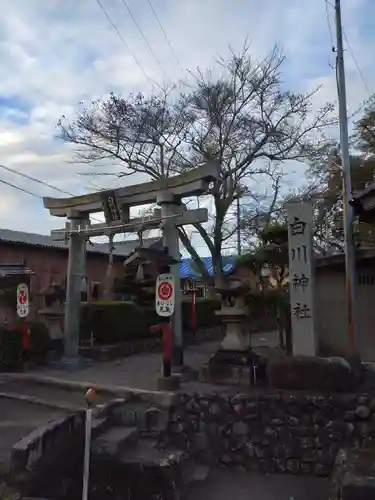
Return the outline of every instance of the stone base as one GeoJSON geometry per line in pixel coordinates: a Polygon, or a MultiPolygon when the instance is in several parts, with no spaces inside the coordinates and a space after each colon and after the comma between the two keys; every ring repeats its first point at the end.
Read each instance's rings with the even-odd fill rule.
{"type": "Polygon", "coordinates": [[[244,351],[232,351],[219,349],[210,359],[208,363],[200,370],[200,381],[218,384],[230,384],[252,386],[262,383],[265,379],[264,375],[265,371],[264,364],[261,357],[256,354],[249,349],[244,351]]]}
{"type": "Polygon", "coordinates": [[[304,356],[287,356],[274,359],[269,362],[267,366],[267,376],[270,386],[278,389],[291,390],[312,390],[332,392],[353,392],[358,386],[358,378],[351,366],[347,361],[341,358],[324,358],[304,356]]]}
{"type": "Polygon", "coordinates": [[[173,376],[175,376],[179,378],[182,383],[193,381],[198,379],[198,371],[187,365],[183,365],[178,367],[172,366],[172,370],[173,376]]]}
{"type": "Polygon", "coordinates": [[[160,391],[175,391],[179,389],[180,385],[180,379],[177,375],[173,375],[169,377],[159,377],[157,383],[159,392],[160,391]]]}

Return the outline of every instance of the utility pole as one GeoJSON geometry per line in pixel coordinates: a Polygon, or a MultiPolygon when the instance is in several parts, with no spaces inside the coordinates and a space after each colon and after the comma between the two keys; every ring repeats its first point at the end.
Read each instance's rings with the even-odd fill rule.
{"type": "Polygon", "coordinates": [[[357,282],[356,273],[355,251],[353,229],[353,209],[349,202],[352,196],[352,188],[350,158],[349,149],[348,127],[344,57],[340,0],[335,0],[336,33],[337,51],[337,81],[339,108],[340,136],[340,144],[342,163],[343,187],[344,234],[346,283],[346,289],[348,312],[348,327],[349,343],[352,356],[359,355],[360,351],[360,334],[358,326],[356,295],[357,282]]]}
{"type": "Polygon", "coordinates": [[[239,194],[236,201],[237,207],[237,212],[236,216],[237,222],[237,232],[236,230],[237,236],[237,251],[238,255],[241,255],[242,251],[241,238],[241,218],[240,201],[240,197],[239,194]]]}

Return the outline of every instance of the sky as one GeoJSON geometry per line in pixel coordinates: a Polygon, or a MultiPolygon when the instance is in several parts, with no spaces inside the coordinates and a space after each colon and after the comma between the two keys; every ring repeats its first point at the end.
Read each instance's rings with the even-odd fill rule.
{"type": "MultiPolygon", "coordinates": [[[[116,32],[96,0],[1,0],[0,37],[0,164],[40,179],[73,194],[86,193],[109,181],[83,176],[78,173],[95,171],[95,167],[74,163],[72,145],[64,144],[57,136],[56,123],[62,114],[73,118],[81,105],[114,92],[124,95],[137,91],[150,92],[155,82],[162,84],[176,82],[198,67],[205,69],[215,65],[214,57],[228,54],[228,46],[239,51],[247,38],[254,58],[264,57],[276,43],[282,46],[286,59],[283,71],[283,84],[293,91],[306,92],[317,86],[322,86],[314,99],[316,109],[327,101],[336,102],[336,91],[329,25],[334,36],[334,11],[332,1],[328,0],[328,23],[325,0],[149,0],[100,0],[117,28],[116,32]],[[134,16],[159,62],[159,67],[130,14],[134,16]],[[173,48],[169,46],[149,4],[156,12],[173,48]]],[[[345,57],[349,114],[357,109],[375,88],[375,2],[371,0],[342,0],[343,25],[346,41],[345,57]]],[[[58,192],[0,169],[0,227],[17,230],[44,233],[61,226],[63,221],[50,216],[39,196],[62,196],[58,192]],[[36,197],[5,185],[2,180],[32,192],[36,197]]],[[[294,183],[303,177],[303,168],[293,172],[294,183]]]]}

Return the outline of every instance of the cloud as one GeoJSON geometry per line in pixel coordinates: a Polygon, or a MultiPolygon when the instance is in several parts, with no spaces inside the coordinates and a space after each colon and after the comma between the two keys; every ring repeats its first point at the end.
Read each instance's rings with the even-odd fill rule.
{"type": "MultiPolygon", "coordinates": [[[[46,2],[26,2],[22,0],[3,0],[0,30],[0,163],[37,177],[75,194],[86,192],[93,186],[87,178],[76,174],[92,168],[72,163],[72,147],[56,140],[56,122],[62,114],[73,117],[81,102],[86,103],[114,91],[124,94],[136,91],[149,92],[154,85],[186,78],[186,69],[193,70],[198,66],[204,69],[214,64],[214,57],[228,54],[228,46],[240,51],[247,37],[254,58],[264,57],[274,44],[282,46],[287,58],[283,75],[284,86],[303,93],[317,86],[322,86],[313,103],[317,107],[336,98],[335,75],[329,64],[333,59],[324,0],[305,2],[298,0],[237,0],[231,3],[226,0],[151,1],[172,43],[178,58],[177,62],[146,0],[127,0],[157,58],[156,62],[121,0],[102,1],[111,19],[115,22],[121,37],[115,31],[95,0],[50,0],[46,2]]],[[[343,4],[343,20],[345,32],[371,92],[375,90],[375,72],[372,62],[375,45],[375,6],[371,0],[346,0],[343,4]]],[[[61,221],[52,219],[36,198],[0,184],[0,226],[14,229],[47,232],[51,227],[60,225],[61,221]]],[[[368,95],[350,51],[345,52],[349,111],[355,110],[368,95]]],[[[0,180],[8,181],[41,195],[59,195],[52,190],[0,170],[0,180]]],[[[94,185],[110,186],[108,178],[91,180],[94,185]]],[[[333,12],[329,2],[330,29],[334,32],[333,12]]]]}

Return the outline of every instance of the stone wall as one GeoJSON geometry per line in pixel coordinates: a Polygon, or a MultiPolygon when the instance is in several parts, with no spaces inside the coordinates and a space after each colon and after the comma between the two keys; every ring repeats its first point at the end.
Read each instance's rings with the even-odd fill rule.
{"type": "MultiPolygon", "coordinates": [[[[305,393],[301,391],[264,391],[247,395],[218,393],[166,393],[141,391],[127,392],[123,397],[96,409],[93,424],[93,438],[113,425],[137,428],[141,439],[154,440],[163,448],[184,450],[198,464],[239,466],[267,473],[282,472],[297,474],[330,475],[339,450],[346,447],[359,451],[375,437],[375,394],[336,394],[328,395],[305,393]]],[[[77,473],[77,464],[82,463],[84,427],[84,416],[82,412],[64,418],[35,431],[13,447],[11,466],[13,481],[21,491],[30,496],[54,490],[59,483],[63,484],[66,478],[77,473]]]]}
{"type": "Polygon", "coordinates": [[[375,436],[375,398],[365,394],[338,394],[326,396],[297,393],[268,392],[250,396],[242,395],[227,396],[223,394],[180,394],[175,406],[171,408],[168,428],[162,439],[184,449],[197,459],[207,463],[219,462],[224,464],[258,468],[263,472],[287,472],[295,474],[304,473],[318,475],[330,475],[338,450],[345,446],[362,447],[375,436]]]}

